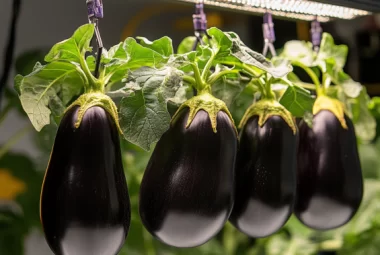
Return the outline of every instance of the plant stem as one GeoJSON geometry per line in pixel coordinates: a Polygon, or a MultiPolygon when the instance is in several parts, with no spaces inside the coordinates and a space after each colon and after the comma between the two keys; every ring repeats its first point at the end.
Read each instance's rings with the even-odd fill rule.
{"type": "Polygon", "coordinates": [[[272,83],[270,82],[272,81],[267,81],[269,82],[266,82],[264,86],[265,86],[266,92],[266,98],[270,100],[274,100],[276,96],[275,95],[271,88],[272,83]]]}
{"type": "Polygon", "coordinates": [[[84,58],[81,54],[80,60],[80,64],[81,68],[82,69],[87,80],[88,85],[90,90],[95,89],[95,90],[100,89],[104,90],[104,85],[102,85],[102,88],[98,88],[98,86],[99,82],[97,80],[93,75],[90,70],[84,58]]]}
{"type": "Polygon", "coordinates": [[[8,102],[6,106],[4,108],[0,113],[0,125],[3,122],[7,115],[10,110],[11,110],[12,106],[11,102],[8,102]]]}
{"type": "Polygon", "coordinates": [[[321,87],[321,84],[318,77],[316,75],[311,68],[310,68],[298,61],[292,61],[292,65],[297,66],[303,69],[309,76],[312,80],[315,85],[316,89],[317,95],[323,95],[324,93],[321,87]]]}
{"type": "Polygon", "coordinates": [[[195,87],[196,81],[193,77],[186,75],[183,76],[183,81],[190,83],[193,87],[194,85],[195,87]]]}
{"type": "Polygon", "coordinates": [[[229,74],[238,74],[239,72],[239,70],[226,70],[222,71],[216,74],[211,75],[208,80],[207,83],[211,85],[213,84],[219,79],[223,76],[229,74]]]}
{"type": "Polygon", "coordinates": [[[325,74],[327,73],[323,73],[322,80],[322,88],[324,91],[329,87],[331,83],[331,79],[325,74]]]}
{"type": "Polygon", "coordinates": [[[261,93],[263,98],[267,98],[267,93],[264,83],[266,82],[264,82],[259,78],[258,77],[257,82],[259,86],[258,87],[261,93]]]}
{"type": "Polygon", "coordinates": [[[229,65],[238,67],[245,71],[255,78],[255,77],[259,77],[260,75],[255,69],[246,64],[240,63],[239,63],[231,61],[218,61],[218,63],[226,65],[229,65]]]}
{"type": "Polygon", "coordinates": [[[316,90],[316,86],[313,84],[306,83],[300,82],[293,82],[294,84],[307,89],[312,90],[316,90]]]}
{"type": "Polygon", "coordinates": [[[208,73],[210,70],[212,66],[214,60],[217,53],[215,53],[213,52],[210,58],[207,62],[205,68],[203,70],[201,78],[205,81],[207,78],[208,73]]]}
{"type": "Polygon", "coordinates": [[[34,128],[29,124],[28,125],[18,131],[0,148],[0,158],[6,154],[12,147],[14,145],[25,135],[34,128]]]}
{"type": "Polygon", "coordinates": [[[206,86],[205,85],[202,78],[201,79],[201,75],[198,67],[195,63],[191,63],[192,68],[194,72],[194,76],[196,84],[195,83],[195,88],[199,91],[204,90],[202,89],[206,86]]]}

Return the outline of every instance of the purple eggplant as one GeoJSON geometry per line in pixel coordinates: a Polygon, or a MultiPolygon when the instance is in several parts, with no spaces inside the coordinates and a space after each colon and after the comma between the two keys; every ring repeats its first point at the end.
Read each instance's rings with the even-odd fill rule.
{"type": "Polygon", "coordinates": [[[227,221],[233,206],[234,170],[237,147],[237,136],[233,124],[226,112],[219,111],[217,115],[217,133],[213,131],[209,115],[206,111],[202,110],[197,112],[189,127],[186,127],[189,115],[189,108],[183,108],[173,119],[170,128],[161,138],[157,144],[147,166],[141,185],[139,211],[143,224],[150,233],[159,240],[169,245],[177,247],[194,247],[204,244],[218,233],[227,221]]]}
{"type": "Polygon", "coordinates": [[[233,225],[242,232],[251,237],[256,238],[268,236],[279,230],[288,220],[292,212],[295,198],[296,186],[296,168],[297,156],[296,152],[298,139],[298,136],[281,116],[275,115],[269,117],[263,126],[259,126],[259,117],[255,115],[250,117],[240,132],[240,146],[237,159],[236,168],[236,181],[235,204],[230,219],[233,225]]]}
{"type": "Polygon", "coordinates": [[[312,129],[303,121],[299,124],[300,139],[298,157],[297,190],[297,199],[294,210],[295,214],[302,223],[311,228],[321,230],[327,230],[339,227],[347,223],[355,214],[360,206],[363,194],[363,183],[361,167],[358,153],[356,137],[354,127],[351,120],[346,116],[344,117],[348,129],[343,128],[342,124],[332,112],[328,110],[322,110],[314,116],[312,129]]]}
{"type": "Polygon", "coordinates": [[[53,252],[57,255],[79,254],[84,255],[116,255],[121,248],[127,235],[130,224],[130,205],[127,185],[124,173],[117,126],[110,114],[101,107],[95,106],[88,109],[85,113],[78,129],[74,125],[78,114],[79,106],[73,106],[64,116],[59,126],[42,188],[40,207],[40,215],[46,239],[53,252]]]}

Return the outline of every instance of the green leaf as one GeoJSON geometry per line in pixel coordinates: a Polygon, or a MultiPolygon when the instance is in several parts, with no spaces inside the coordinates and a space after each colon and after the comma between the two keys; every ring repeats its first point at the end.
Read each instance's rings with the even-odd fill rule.
{"type": "Polygon", "coordinates": [[[346,96],[351,98],[355,98],[359,97],[363,88],[363,87],[360,83],[356,82],[351,79],[346,81],[339,85],[342,87],[343,91],[346,95],[346,96]]]}
{"type": "Polygon", "coordinates": [[[145,66],[159,67],[160,64],[163,64],[167,62],[166,58],[162,55],[151,49],[143,46],[136,42],[136,40],[132,38],[127,38],[124,43],[123,47],[125,51],[129,69],[134,69],[139,68],[145,66]]]}
{"type": "Polygon", "coordinates": [[[235,35],[230,36],[217,28],[213,27],[209,29],[208,28],[207,32],[212,38],[212,40],[210,40],[211,47],[217,52],[219,56],[223,56],[230,53],[231,48],[233,45],[231,38],[235,35]]]}
{"type": "Polygon", "coordinates": [[[177,54],[185,54],[192,51],[196,41],[197,40],[195,36],[189,36],[182,40],[182,41],[179,45],[177,50],[177,54]]]}
{"type": "Polygon", "coordinates": [[[136,70],[130,73],[128,79],[129,82],[126,87],[126,91],[133,89],[135,93],[122,99],[119,107],[120,121],[121,128],[126,139],[146,150],[150,149],[151,144],[157,142],[165,131],[169,128],[170,118],[167,108],[167,101],[171,98],[175,96],[176,92],[181,85],[182,77],[183,73],[174,68],[168,67],[159,70],[147,67],[136,70]],[[132,82],[133,86],[130,85],[132,82]]]}
{"type": "Polygon", "coordinates": [[[280,57],[283,57],[292,61],[298,61],[308,67],[312,67],[314,65],[315,55],[316,55],[313,49],[312,43],[310,42],[300,41],[295,40],[291,41],[288,41],[285,45],[280,57]]]}
{"type": "Polygon", "coordinates": [[[313,105],[315,100],[312,96],[309,91],[298,86],[294,85],[290,85],[287,89],[283,95],[280,100],[280,102],[288,111],[292,113],[293,116],[298,117],[302,117],[304,116],[306,112],[312,112],[313,105]]]}
{"type": "Polygon", "coordinates": [[[152,42],[147,39],[147,38],[142,37],[138,37],[136,38],[140,40],[140,44],[149,49],[153,50],[161,55],[166,57],[170,57],[173,53],[173,49],[172,42],[171,38],[165,36],[152,42]]]}
{"type": "Polygon", "coordinates": [[[223,76],[215,82],[212,86],[212,94],[219,99],[223,100],[226,104],[229,109],[240,94],[249,83],[250,79],[239,76],[235,77],[236,76],[230,77],[226,76],[223,76]]]}
{"type": "Polygon", "coordinates": [[[45,62],[51,62],[55,60],[66,61],[72,61],[78,63],[80,63],[83,54],[87,51],[91,51],[90,43],[92,38],[94,34],[94,24],[87,24],[78,28],[74,33],[71,38],[65,40],[54,45],[50,51],[45,57],[45,62]]]}
{"type": "Polygon", "coordinates": [[[348,115],[352,120],[354,124],[357,137],[361,139],[362,142],[366,143],[371,141],[375,138],[376,134],[376,128],[377,124],[375,119],[372,115],[369,109],[370,99],[364,87],[363,86],[360,94],[358,98],[351,98],[345,97],[340,94],[340,99],[345,105],[348,110],[348,115]]]}
{"type": "MultiPolygon", "coordinates": [[[[124,42],[112,47],[108,53],[109,63],[105,64],[105,75],[107,78],[106,83],[110,82],[113,83],[121,80],[127,76],[129,70],[134,70],[140,68],[144,66],[153,67],[160,67],[168,61],[168,58],[152,49],[145,47],[132,38],[127,38],[124,42]]],[[[159,44],[161,44],[161,41],[158,40],[159,44]]],[[[165,42],[164,38],[162,42],[165,42]]],[[[167,45],[168,49],[170,47],[167,45]]]]}
{"type": "Polygon", "coordinates": [[[239,95],[229,108],[230,111],[233,117],[235,123],[238,125],[240,122],[245,113],[245,112],[248,108],[254,101],[255,88],[251,85],[253,84],[248,84],[244,89],[239,95]]]}
{"type": "Polygon", "coordinates": [[[286,61],[287,60],[282,59],[282,61],[277,61],[276,65],[275,65],[261,54],[252,50],[244,44],[236,34],[232,33],[228,33],[232,41],[231,54],[233,56],[243,63],[261,69],[263,74],[264,71],[270,74],[276,78],[281,78],[285,76],[294,69],[291,66],[290,62],[286,61]]]}
{"type": "Polygon", "coordinates": [[[345,45],[335,45],[333,37],[328,33],[323,33],[321,42],[320,49],[317,56],[317,61],[320,60],[329,61],[333,63],[335,69],[342,70],[345,65],[348,53],[348,47],[345,45]]]}
{"type": "Polygon", "coordinates": [[[50,123],[50,115],[61,116],[68,105],[73,99],[80,94],[84,87],[85,82],[79,72],[76,65],[65,62],[53,62],[43,66],[38,67],[35,71],[21,79],[20,75],[15,77],[16,89],[19,93],[22,106],[36,130],[39,131],[46,125],[50,123]]]}
{"type": "Polygon", "coordinates": [[[371,114],[377,118],[380,118],[380,97],[372,97],[372,98],[369,103],[368,106],[368,107],[371,112],[371,114]]]}
{"type": "Polygon", "coordinates": [[[377,180],[366,179],[364,183],[364,196],[361,204],[359,210],[351,221],[347,225],[343,227],[344,239],[343,249],[338,254],[343,254],[354,255],[358,254],[373,255],[378,254],[380,235],[379,236],[380,222],[379,218],[380,212],[380,182],[377,180]]]}

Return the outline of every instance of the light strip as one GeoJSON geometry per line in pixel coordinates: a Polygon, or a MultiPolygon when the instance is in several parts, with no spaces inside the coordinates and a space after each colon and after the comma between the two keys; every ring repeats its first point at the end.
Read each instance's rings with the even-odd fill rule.
{"type": "MultiPolygon", "coordinates": [[[[269,9],[273,15],[302,20],[313,20],[317,16],[319,21],[326,22],[332,18],[345,19],[350,19],[371,14],[370,12],[362,10],[345,7],[305,0],[204,0],[204,4],[247,12],[264,13],[269,9]]],[[[184,2],[189,2],[194,3],[200,0],[178,0],[184,2]]]]}

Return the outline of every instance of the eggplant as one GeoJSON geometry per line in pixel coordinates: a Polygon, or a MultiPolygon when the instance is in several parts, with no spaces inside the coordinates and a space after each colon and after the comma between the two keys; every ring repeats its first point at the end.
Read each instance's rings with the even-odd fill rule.
{"type": "Polygon", "coordinates": [[[162,242],[174,247],[195,247],[203,244],[213,237],[222,229],[230,214],[233,204],[234,176],[234,170],[237,148],[237,135],[229,116],[223,111],[217,112],[217,133],[213,131],[209,113],[203,110],[199,110],[192,121],[190,126],[186,127],[189,116],[189,107],[182,109],[173,117],[170,128],[161,138],[157,144],[146,168],[141,185],[140,192],[139,212],[145,228],[156,238],[162,242]]]}
{"type": "Polygon", "coordinates": [[[236,181],[235,204],[229,220],[239,230],[249,236],[255,238],[266,237],[278,231],[288,220],[292,212],[295,198],[296,186],[296,174],[297,152],[298,135],[280,115],[272,115],[265,121],[264,125],[260,126],[259,121],[259,116],[255,115],[248,119],[246,123],[242,128],[240,134],[240,147],[238,153],[236,167],[236,181]]]}
{"type": "Polygon", "coordinates": [[[363,194],[363,180],[354,127],[349,117],[343,116],[347,126],[346,130],[333,112],[329,110],[321,110],[313,118],[313,126],[311,129],[303,120],[299,126],[300,138],[298,158],[297,185],[297,198],[294,210],[296,216],[303,224],[311,228],[319,230],[327,230],[339,227],[347,223],[355,214],[360,206],[363,194]]]}
{"type": "Polygon", "coordinates": [[[79,106],[73,106],[65,114],[59,126],[43,183],[40,202],[40,215],[46,239],[53,252],[57,255],[69,255],[73,254],[88,255],[115,255],[121,248],[129,231],[130,221],[130,204],[127,185],[124,173],[117,126],[109,113],[99,106],[93,106],[85,112],[79,128],[74,127],[78,114],[79,106]]]}

